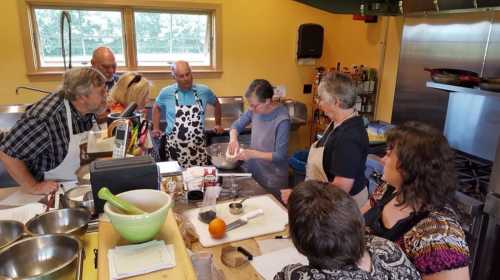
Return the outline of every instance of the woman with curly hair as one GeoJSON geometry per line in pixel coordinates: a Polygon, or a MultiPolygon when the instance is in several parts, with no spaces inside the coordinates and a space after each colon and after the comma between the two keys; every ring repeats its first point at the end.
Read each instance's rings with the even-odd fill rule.
{"type": "Polygon", "coordinates": [[[362,209],[368,232],[375,235],[397,242],[425,279],[469,279],[469,273],[468,266],[470,259],[464,233],[458,221],[457,213],[453,210],[456,184],[456,176],[454,166],[454,153],[450,148],[445,137],[437,130],[421,123],[409,122],[390,130],[387,135],[388,151],[383,159],[384,167],[383,179],[386,183],[379,186],[362,209]]]}

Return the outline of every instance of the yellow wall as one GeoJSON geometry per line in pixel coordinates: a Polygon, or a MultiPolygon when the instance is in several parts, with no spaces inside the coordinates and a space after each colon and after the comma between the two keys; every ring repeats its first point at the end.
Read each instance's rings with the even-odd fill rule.
{"type": "MultiPolygon", "coordinates": [[[[288,96],[309,105],[313,104],[311,96],[302,94],[303,83],[311,83],[315,67],[297,65],[295,58],[298,25],[305,23],[319,23],[325,28],[325,43],[324,56],[320,61],[322,65],[335,66],[338,61],[343,65],[362,64],[378,68],[381,60],[381,43],[384,39],[384,18],[377,23],[367,24],[361,21],[353,21],[351,15],[337,15],[321,11],[290,0],[214,0],[206,2],[222,3],[222,30],[223,74],[218,78],[199,79],[197,82],[208,84],[218,95],[241,95],[250,81],[255,78],[266,78],[274,84],[282,84],[286,86],[288,96]]],[[[2,1],[3,8],[0,26],[3,41],[0,45],[0,91],[2,95],[0,103],[31,103],[42,97],[33,93],[25,93],[15,96],[15,87],[23,84],[52,90],[58,85],[58,81],[45,81],[38,79],[27,79],[17,4],[15,0],[2,1]]],[[[387,93],[381,98],[383,111],[392,106],[390,83],[384,86],[387,93]]],[[[164,79],[154,80],[155,86],[152,96],[156,96],[159,89],[172,82],[166,71],[164,79]]],[[[292,137],[291,148],[305,147],[309,144],[306,137],[292,137]]],[[[306,136],[309,130],[304,127],[297,134],[306,136]]]]}

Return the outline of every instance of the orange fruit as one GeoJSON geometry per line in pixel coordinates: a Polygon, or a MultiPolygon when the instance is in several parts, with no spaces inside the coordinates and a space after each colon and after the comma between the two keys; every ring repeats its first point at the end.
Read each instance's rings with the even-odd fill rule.
{"type": "Polygon", "coordinates": [[[222,238],[225,234],[226,225],[225,223],[222,219],[216,218],[209,223],[208,230],[211,236],[216,239],[222,238]]]}

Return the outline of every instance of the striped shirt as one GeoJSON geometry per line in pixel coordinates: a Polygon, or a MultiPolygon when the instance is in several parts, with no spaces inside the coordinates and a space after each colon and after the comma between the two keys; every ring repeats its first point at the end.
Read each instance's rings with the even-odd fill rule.
{"type": "MultiPolygon", "coordinates": [[[[63,161],[67,153],[70,139],[64,100],[58,93],[54,93],[44,98],[30,107],[9,131],[2,138],[0,142],[0,150],[12,157],[24,161],[30,171],[36,180],[43,180],[43,173],[56,167],[63,161]]],[[[78,134],[92,129],[92,114],[88,114],[83,116],[70,103],[73,133],[78,134]]]]}

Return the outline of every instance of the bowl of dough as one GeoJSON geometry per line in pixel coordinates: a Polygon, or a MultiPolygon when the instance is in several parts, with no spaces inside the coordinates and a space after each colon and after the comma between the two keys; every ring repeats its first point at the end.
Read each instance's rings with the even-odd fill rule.
{"type": "MultiPolygon", "coordinates": [[[[210,157],[212,165],[219,169],[231,170],[240,167],[241,161],[236,159],[237,155],[232,155],[229,153],[227,148],[229,143],[216,143],[211,145],[207,149],[207,153],[210,157]]],[[[240,149],[245,149],[246,145],[240,145],[240,149]]]]}

